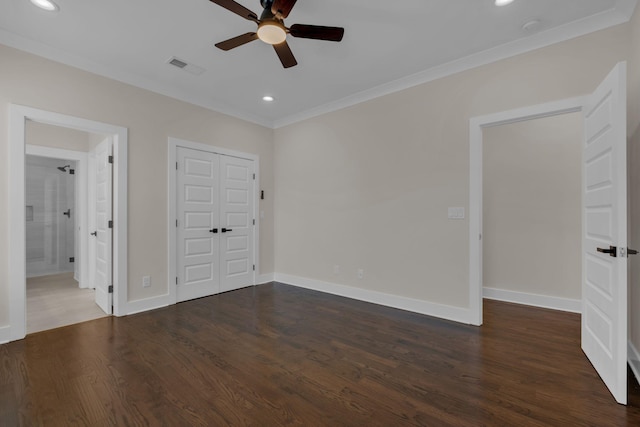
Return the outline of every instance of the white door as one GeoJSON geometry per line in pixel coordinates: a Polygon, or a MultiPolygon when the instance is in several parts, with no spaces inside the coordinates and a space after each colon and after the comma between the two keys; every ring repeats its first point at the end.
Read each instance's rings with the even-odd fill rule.
{"type": "Polygon", "coordinates": [[[109,288],[113,285],[112,280],[112,165],[110,161],[112,154],[112,143],[110,139],[106,139],[95,148],[95,227],[93,236],[95,241],[95,275],[94,279],[96,304],[107,314],[111,314],[113,293],[109,288]]]}
{"type": "Polygon", "coordinates": [[[221,184],[220,213],[222,231],[221,248],[221,291],[228,291],[252,285],[254,273],[253,256],[253,235],[254,225],[253,196],[254,192],[253,183],[253,161],[229,156],[220,156],[221,176],[221,184]]]}
{"type": "Polygon", "coordinates": [[[177,253],[177,298],[178,302],[202,297],[220,292],[219,265],[220,260],[219,249],[220,235],[219,222],[219,156],[212,153],[180,147],[177,149],[177,240],[178,244],[177,253]]]}
{"type": "Polygon", "coordinates": [[[619,63],[589,98],[584,109],[583,178],[583,241],[582,256],[583,274],[582,297],[582,348],[594,367],[617,401],[624,405],[627,401],[627,238],[626,137],[626,63],[619,63]]]}

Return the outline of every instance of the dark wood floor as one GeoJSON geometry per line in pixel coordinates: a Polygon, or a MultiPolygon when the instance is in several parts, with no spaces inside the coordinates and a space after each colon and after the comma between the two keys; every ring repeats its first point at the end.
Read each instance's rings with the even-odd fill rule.
{"type": "Polygon", "coordinates": [[[402,425],[453,426],[640,426],[640,389],[630,380],[630,406],[617,406],[581,351],[579,344],[580,316],[489,301],[485,302],[485,326],[478,328],[278,284],[269,284],[206,298],[124,318],[106,318],[30,335],[25,340],[0,346],[0,426],[34,425],[209,426],[268,426],[291,425],[316,426],[398,426],[402,425]]]}

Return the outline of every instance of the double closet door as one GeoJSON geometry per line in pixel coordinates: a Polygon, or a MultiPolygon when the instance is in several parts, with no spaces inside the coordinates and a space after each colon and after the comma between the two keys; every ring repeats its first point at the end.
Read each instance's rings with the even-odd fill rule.
{"type": "Polygon", "coordinates": [[[182,147],[178,147],[177,152],[177,285],[177,302],[185,301],[249,286],[254,284],[254,168],[253,161],[245,159],[182,147]]]}

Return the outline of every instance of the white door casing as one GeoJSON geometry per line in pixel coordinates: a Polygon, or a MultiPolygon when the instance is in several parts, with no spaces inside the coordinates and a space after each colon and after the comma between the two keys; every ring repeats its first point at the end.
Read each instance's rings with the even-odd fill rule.
{"type": "Polygon", "coordinates": [[[610,73],[592,95],[587,98],[584,110],[583,175],[583,236],[582,259],[583,278],[582,291],[582,348],[618,403],[627,404],[627,228],[626,147],[626,63],[620,63],[610,73]],[[613,254],[599,253],[597,248],[608,251],[611,245],[616,247],[613,254]]]}
{"type": "Polygon", "coordinates": [[[112,220],[112,168],[109,160],[112,155],[112,144],[110,139],[106,139],[96,147],[95,152],[95,234],[95,277],[94,281],[95,287],[95,302],[106,314],[111,314],[113,302],[112,298],[113,294],[108,289],[113,284],[112,279],[112,228],[109,224],[112,220]]]}
{"type": "Polygon", "coordinates": [[[220,277],[219,273],[220,261],[219,247],[220,243],[219,216],[219,155],[207,152],[180,147],[177,151],[177,239],[178,243],[177,254],[178,273],[177,302],[198,298],[220,292],[220,277]]]}
{"type": "Polygon", "coordinates": [[[220,217],[222,230],[232,230],[221,233],[221,259],[220,263],[221,273],[221,290],[225,292],[247,286],[253,283],[253,191],[253,162],[246,159],[221,155],[220,160],[220,217]]]}

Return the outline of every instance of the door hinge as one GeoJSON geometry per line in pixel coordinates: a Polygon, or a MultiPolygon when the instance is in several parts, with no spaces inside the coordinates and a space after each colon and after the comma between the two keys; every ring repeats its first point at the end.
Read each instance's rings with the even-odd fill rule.
{"type": "Polygon", "coordinates": [[[253,180],[257,179],[256,178],[256,174],[254,172],[253,176],[253,180]]]}
{"type": "Polygon", "coordinates": [[[176,170],[178,170],[178,162],[176,162],[176,170]]]}
{"type": "Polygon", "coordinates": [[[255,271],[255,263],[253,266],[253,271],[255,271]]]}
{"type": "Polygon", "coordinates": [[[108,293],[112,294],[114,291],[113,285],[110,285],[108,288],[108,293]]]}
{"type": "Polygon", "coordinates": [[[114,163],[114,159],[112,155],[111,155],[109,156],[108,157],[108,163],[112,164],[114,163]]]}
{"type": "Polygon", "coordinates": [[[70,263],[74,263],[75,261],[75,257],[70,257],[69,260],[70,263]]]}
{"type": "Polygon", "coordinates": [[[110,220],[108,222],[108,228],[112,229],[113,227],[113,222],[114,221],[110,220]]]}
{"type": "Polygon", "coordinates": [[[255,219],[253,219],[253,225],[255,225],[255,219]]]}
{"type": "Polygon", "coordinates": [[[178,221],[176,218],[176,227],[180,226],[178,225],[178,221]]]}
{"type": "Polygon", "coordinates": [[[178,277],[177,276],[175,281],[177,286],[178,284],[178,277]]]}

